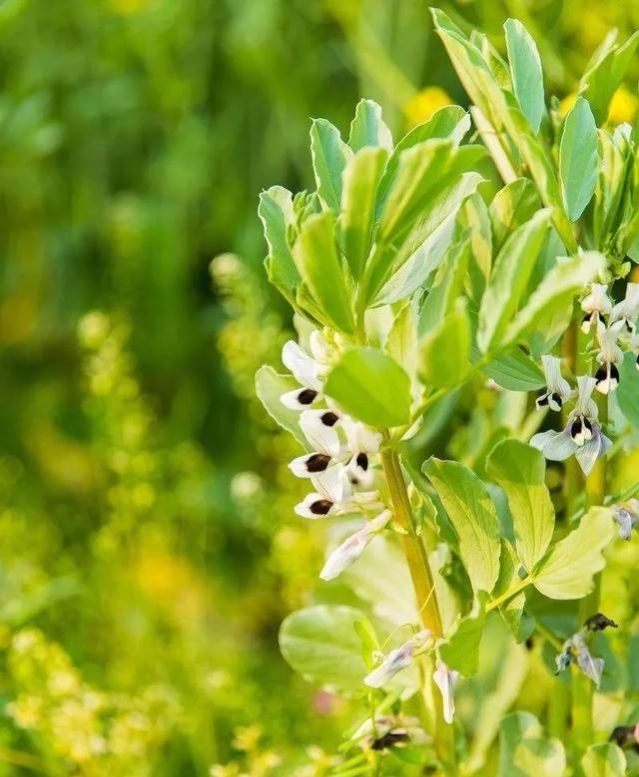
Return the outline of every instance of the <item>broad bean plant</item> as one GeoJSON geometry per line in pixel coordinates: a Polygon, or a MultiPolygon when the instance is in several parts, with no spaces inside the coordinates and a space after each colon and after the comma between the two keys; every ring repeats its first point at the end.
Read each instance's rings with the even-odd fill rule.
{"type": "Polygon", "coordinates": [[[632,706],[637,683],[633,570],[638,556],[628,553],[639,516],[636,448],[639,442],[639,274],[639,126],[607,124],[608,106],[639,43],[638,35],[623,43],[611,32],[593,55],[568,107],[545,94],[542,64],[534,41],[521,23],[509,19],[504,26],[507,59],[478,31],[466,36],[442,11],[433,10],[435,28],[469,97],[470,110],[448,106],[395,142],[376,103],[359,102],[346,139],[324,118],[312,121],[310,143],[316,189],[294,194],[276,185],[261,195],[259,211],[268,247],[265,272],[293,309],[298,338],[284,344],[280,365],[262,367],[256,377],[257,392],[268,413],[299,442],[299,454],[288,466],[308,492],[294,508],[300,520],[325,524],[326,556],[310,606],[291,614],[281,626],[280,647],[289,665],[317,687],[351,699],[353,721],[332,768],[335,775],[457,774],[544,777],[636,774],[639,718],[632,706]]]}

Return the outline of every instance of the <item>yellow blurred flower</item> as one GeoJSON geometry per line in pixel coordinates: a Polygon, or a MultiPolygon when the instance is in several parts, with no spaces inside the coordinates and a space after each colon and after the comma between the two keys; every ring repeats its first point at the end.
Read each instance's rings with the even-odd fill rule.
{"type": "Polygon", "coordinates": [[[413,97],[408,102],[405,107],[406,122],[409,129],[429,120],[438,109],[452,104],[452,100],[445,90],[437,86],[430,86],[421,90],[413,97]]]}
{"type": "Polygon", "coordinates": [[[145,8],[147,4],[147,0],[109,0],[109,5],[113,11],[121,15],[131,15],[136,13],[145,8]]]}
{"type": "Polygon", "coordinates": [[[636,94],[632,93],[625,85],[621,85],[614,94],[610,103],[607,121],[611,124],[617,125],[625,122],[629,123],[633,123],[637,114],[637,109],[639,104],[639,100],[636,94]]]}
{"type": "Polygon", "coordinates": [[[568,113],[575,103],[578,96],[576,92],[572,92],[565,97],[560,101],[559,108],[559,112],[561,117],[565,117],[568,113]]]}

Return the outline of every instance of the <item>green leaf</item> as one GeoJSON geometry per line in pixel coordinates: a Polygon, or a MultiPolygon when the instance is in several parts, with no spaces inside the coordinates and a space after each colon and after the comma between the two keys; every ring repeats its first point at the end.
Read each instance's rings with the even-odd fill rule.
{"type": "Polygon", "coordinates": [[[616,90],[620,85],[639,44],[639,32],[635,32],[621,47],[616,43],[617,35],[617,30],[611,30],[589,61],[580,82],[579,93],[589,101],[596,119],[599,124],[605,123],[607,116],[610,102],[616,90]]]}
{"type": "Polygon", "coordinates": [[[581,215],[593,196],[596,187],[599,161],[598,156],[598,136],[596,123],[588,102],[579,96],[566,117],[560,144],[559,158],[560,174],[564,202],[567,214],[571,221],[576,221],[581,215]]]}
{"type": "Polygon", "coordinates": [[[548,736],[536,718],[531,713],[519,712],[508,716],[500,722],[500,744],[499,777],[560,777],[564,772],[566,765],[564,748],[560,741],[548,736]]]}
{"type": "Polygon", "coordinates": [[[268,247],[268,253],[265,263],[268,279],[283,295],[289,302],[294,303],[296,288],[300,281],[300,276],[294,262],[287,238],[287,230],[295,221],[292,197],[291,193],[282,187],[275,186],[261,193],[259,199],[258,214],[263,226],[264,234],[268,247]]]}
{"type": "Polygon", "coordinates": [[[279,643],[282,654],[292,668],[310,682],[331,691],[352,694],[362,689],[362,682],[367,673],[362,653],[362,644],[354,625],[359,621],[372,629],[363,612],[352,607],[320,605],[306,608],[293,613],[283,621],[279,635],[279,643]]]}
{"type": "Polygon", "coordinates": [[[328,375],[325,387],[325,393],[336,401],[348,413],[367,424],[376,428],[401,426],[408,423],[410,419],[411,398],[409,377],[399,365],[389,356],[375,348],[353,348],[344,354],[328,375]]]}
{"type": "Polygon", "coordinates": [[[508,19],[504,25],[511,77],[514,91],[523,112],[530,124],[533,132],[538,133],[545,108],[542,65],[535,42],[520,21],[508,19]]]}
{"type": "Polygon", "coordinates": [[[372,100],[363,99],[357,104],[355,116],[351,124],[348,144],[355,153],[365,147],[382,147],[389,151],[393,150],[393,139],[389,129],[382,119],[382,111],[380,106],[372,100]]]}
{"type": "Polygon", "coordinates": [[[499,523],[495,506],[484,484],[472,471],[458,463],[431,458],[424,464],[423,469],[437,493],[445,509],[459,539],[459,551],[474,590],[492,592],[499,573],[500,539],[499,523]]]}
{"type": "Polygon", "coordinates": [[[292,434],[304,447],[308,449],[308,444],[304,435],[299,426],[299,413],[284,406],[279,398],[285,393],[300,388],[295,379],[288,375],[278,374],[271,366],[263,365],[258,370],[255,377],[256,393],[268,414],[284,429],[292,434]]]}
{"type": "Polygon", "coordinates": [[[606,266],[606,261],[602,254],[592,251],[586,251],[572,258],[559,257],[556,264],[546,275],[535,291],[530,296],[525,306],[517,315],[506,331],[503,344],[520,341],[534,332],[545,332],[556,320],[558,315],[571,310],[574,298],[588,284],[597,279],[606,266]]]}
{"type": "Polygon", "coordinates": [[[384,201],[394,177],[402,154],[405,150],[431,139],[449,139],[455,144],[459,144],[470,128],[470,115],[459,106],[445,106],[437,111],[429,121],[414,128],[410,131],[400,140],[389,158],[380,186],[379,192],[380,200],[384,201]]]}
{"type": "Polygon", "coordinates": [[[311,138],[311,151],[317,189],[319,195],[327,207],[337,212],[340,207],[342,188],[342,175],[352,151],[341,139],[338,129],[325,119],[315,119],[312,123],[310,134],[311,138]]]}
{"type": "Polygon", "coordinates": [[[469,677],[477,673],[479,657],[479,647],[486,619],[486,612],[485,608],[486,596],[482,596],[476,600],[471,613],[460,620],[453,634],[439,648],[440,657],[450,668],[460,672],[465,677],[469,677]]]}
{"type": "Polygon", "coordinates": [[[578,527],[565,538],[553,547],[536,572],[533,581],[536,588],[544,595],[553,599],[578,599],[588,594],[593,588],[593,576],[604,568],[605,560],[602,553],[615,535],[614,524],[610,508],[594,507],[582,517],[578,527]]]}
{"type": "Polygon", "coordinates": [[[400,155],[397,171],[382,210],[379,231],[379,240],[386,240],[400,236],[429,199],[433,197],[442,188],[443,178],[455,152],[455,147],[451,140],[433,139],[409,148],[400,155]]]}
{"type": "Polygon", "coordinates": [[[513,439],[508,439],[496,446],[488,457],[487,472],[505,491],[513,521],[517,551],[526,570],[529,574],[545,554],[552,538],[555,520],[554,510],[548,489],[545,484],[545,459],[539,451],[520,441],[513,439]]]}
{"type": "Polygon", "coordinates": [[[590,746],[581,760],[581,766],[583,771],[584,777],[623,777],[626,775],[627,763],[625,755],[622,749],[612,742],[590,746]]]}
{"type": "Polygon", "coordinates": [[[476,190],[477,186],[483,180],[478,173],[458,173],[462,168],[471,162],[474,154],[474,147],[464,147],[471,150],[471,157],[465,156],[463,160],[454,160],[448,170],[449,183],[438,189],[430,191],[428,200],[423,202],[419,210],[413,214],[404,225],[402,232],[394,235],[392,240],[378,242],[367,267],[366,280],[366,298],[371,301],[368,306],[381,305],[382,293],[380,289],[384,288],[384,300],[391,297],[395,300],[400,298],[398,288],[415,287],[416,279],[423,279],[423,267],[420,263],[420,249],[426,240],[456,213],[465,199],[476,190]],[[384,287],[390,278],[389,289],[384,287]]]}
{"type": "Polygon", "coordinates": [[[618,389],[615,393],[615,397],[623,414],[629,423],[638,430],[639,428],[639,369],[637,369],[637,364],[635,355],[631,353],[626,353],[620,371],[620,380],[618,389]]]}
{"type": "Polygon", "coordinates": [[[351,296],[347,290],[344,271],[338,253],[335,238],[335,221],[332,212],[310,215],[303,224],[293,248],[293,254],[296,265],[316,304],[335,328],[351,335],[354,331],[354,323],[351,296]]]}
{"type": "Polygon", "coordinates": [[[366,147],[354,155],[349,161],[344,171],[341,210],[341,230],[343,250],[347,261],[356,280],[360,278],[371,248],[373,235],[375,204],[379,183],[387,157],[386,149],[366,147]]]}
{"type": "Polygon", "coordinates": [[[424,383],[437,388],[454,387],[462,383],[470,368],[470,347],[471,343],[470,324],[465,301],[462,297],[456,301],[454,309],[423,337],[419,344],[419,375],[424,383]]]}
{"type": "Polygon", "coordinates": [[[510,233],[531,219],[540,207],[539,198],[532,182],[527,178],[518,178],[501,189],[495,196],[490,204],[489,213],[492,226],[492,240],[495,253],[499,252],[510,233]]]}
{"type": "Polygon", "coordinates": [[[518,347],[513,347],[482,369],[483,373],[503,388],[512,391],[532,391],[542,388],[545,384],[545,376],[538,365],[518,347]]]}
{"type": "Polygon", "coordinates": [[[542,249],[550,226],[550,210],[541,210],[532,219],[517,229],[506,241],[495,260],[488,283],[480,304],[477,342],[481,352],[486,353],[500,343],[503,335],[519,307],[521,299],[542,249]]]}
{"type": "Polygon", "coordinates": [[[375,305],[390,304],[405,299],[418,289],[423,286],[429,275],[438,268],[451,244],[456,224],[457,211],[453,211],[424,241],[401,267],[388,280],[375,298],[375,305]]]}
{"type": "Polygon", "coordinates": [[[443,318],[454,311],[456,302],[463,292],[463,285],[467,270],[470,250],[470,241],[466,233],[456,242],[451,242],[430,286],[428,294],[421,307],[419,322],[419,332],[420,336],[429,334],[433,330],[442,322],[443,318]]]}

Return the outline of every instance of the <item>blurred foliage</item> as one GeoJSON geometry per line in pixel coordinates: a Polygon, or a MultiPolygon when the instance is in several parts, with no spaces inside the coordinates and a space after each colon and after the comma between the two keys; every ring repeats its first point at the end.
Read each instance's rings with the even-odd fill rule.
{"type": "MultiPolygon", "coordinates": [[[[336,759],[321,748],[343,727],[341,704],[295,679],[278,654],[275,633],[284,614],[307,599],[321,544],[291,515],[296,485],[283,473],[292,443],[276,431],[252,397],[253,373],[263,361],[276,361],[289,324],[262,275],[263,244],[255,210],[258,191],[277,180],[294,189],[306,183],[309,116],[323,115],[343,127],[360,93],[381,103],[395,131],[425,118],[446,99],[463,100],[463,93],[432,31],[427,4],[413,0],[1,0],[0,5],[0,379],[0,695],[0,775],[206,775],[325,774],[336,759]]],[[[536,36],[556,95],[568,96],[586,59],[611,25],[625,36],[639,25],[639,7],[633,2],[485,0],[443,4],[455,17],[496,35],[507,15],[517,15],[536,36]]],[[[636,109],[633,88],[615,106],[621,112],[636,109]]]]}

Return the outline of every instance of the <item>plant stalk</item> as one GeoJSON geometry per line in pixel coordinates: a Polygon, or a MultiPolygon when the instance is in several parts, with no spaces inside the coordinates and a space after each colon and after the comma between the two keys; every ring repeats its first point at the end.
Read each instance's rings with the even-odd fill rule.
{"type": "MultiPolygon", "coordinates": [[[[395,519],[403,531],[402,538],[404,552],[408,565],[419,609],[420,616],[423,626],[431,631],[435,639],[444,636],[433,576],[425,546],[417,533],[413,514],[399,458],[395,450],[388,448],[382,452],[381,457],[395,519]]],[[[429,724],[433,729],[436,752],[445,774],[451,777],[457,774],[455,752],[454,727],[444,722],[441,695],[434,686],[433,680],[434,662],[431,657],[426,663],[423,679],[423,696],[429,724]]]]}
{"type": "MultiPolygon", "coordinates": [[[[576,760],[594,740],[593,706],[593,682],[573,666],[572,675],[572,705],[573,739],[576,752],[576,760]]],[[[592,471],[585,481],[586,501],[586,508],[605,504],[607,475],[607,461],[603,456],[596,463],[592,471]]],[[[594,580],[593,590],[579,602],[578,613],[578,628],[581,628],[588,618],[598,612],[600,604],[601,573],[596,573],[594,580]]],[[[607,422],[608,413],[607,396],[597,395],[600,424],[607,422]]]]}

